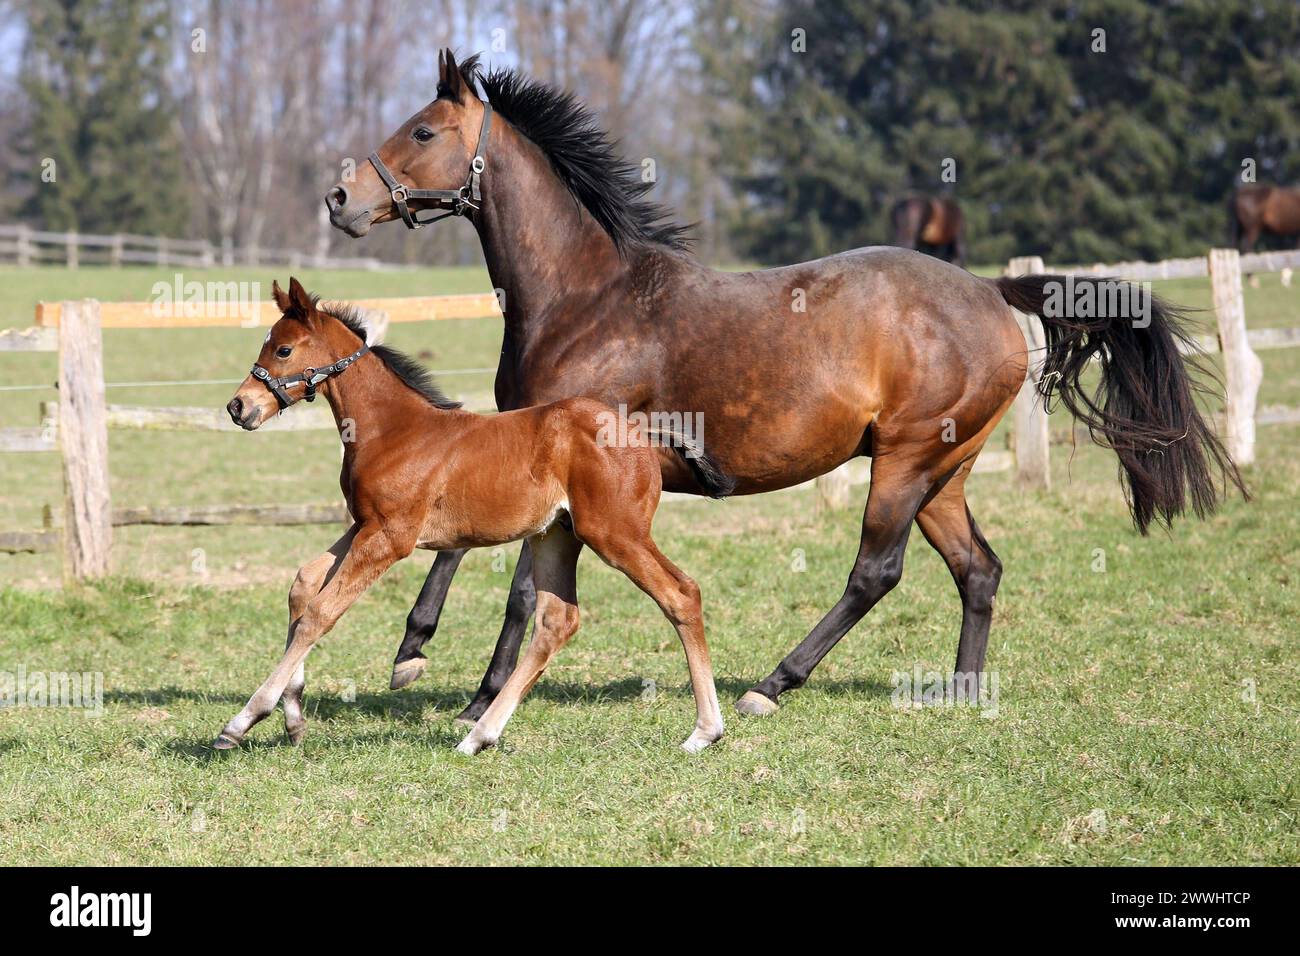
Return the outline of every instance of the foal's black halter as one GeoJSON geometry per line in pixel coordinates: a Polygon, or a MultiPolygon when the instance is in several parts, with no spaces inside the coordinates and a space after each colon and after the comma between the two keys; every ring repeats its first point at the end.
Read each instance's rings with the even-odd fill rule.
{"type": "Polygon", "coordinates": [[[408,228],[415,229],[447,217],[464,215],[468,208],[476,209],[481,201],[480,177],[485,168],[485,159],[493,112],[491,105],[483,101],[484,113],[478,141],[466,183],[458,189],[414,189],[398,182],[381,160],[377,152],[372,153],[368,158],[390,193],[393,202],[408,228]],[[449,205],[450,209],[442,214],[419,220],[408,207],[407,200],[433,200],[438,206],[449,205]]]}
{"type": "Polygon", "coordinates": [[[305,385],[305,399],[309,402],[315,401],[316,393],[316,386],[330,377],[340,373],[349,367],[371,349],[364,343],[360,349],[328,366],[317,369],[310,367],[297,374],[278,378],[272,377],[266,369],[259,365],[254,365],[251,371],[252,376],[262,382],[273,393],[282,411],[293,403],[285,389],[300,383],[305,385]]]}

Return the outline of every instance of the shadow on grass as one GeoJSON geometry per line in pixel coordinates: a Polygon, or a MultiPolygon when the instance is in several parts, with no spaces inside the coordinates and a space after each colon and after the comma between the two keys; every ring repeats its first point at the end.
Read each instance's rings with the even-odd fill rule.
{"type": "MultiPolygon", "coordinates": [[[[358,694],[353,702],[334,696],[312,697],[309,687],[305,703],[310,728],[303,749],[311,751],[411,742],[411,727],[419,726],[424,743],[433,748],[453,748],[468,730],[450,722],[470,700],[470,694],[448,689],[433,688],[358,694]],[[393,722],[393,729],[360,733],[313,734],[313,723],[358,716],[378,717],[393,722]],[[430,722],[425,716],[428,706],[447,717],[445,723],[430,722]]],[[[598,686],[571,682],[548,682],[537,685],[529,696],[561,704],[595,705],[628,701],[641,697],[645,688],[640,678],[625,678],[598,686]]],[[[263,751],[292,746],[283,733],[280,709],[266,718],[236,752],[213,751],[210,739],[173,740],[164,748],[173,755],[206,763],[229,758],[230,753],[263,751]]],[[[245,695],[207,692],[171,686],[152,690],[112,692],[106,695],[106,703],[155,706],[179,702],[218,703],[243,706],[245,695]]],[[[892,687],[878,680],[856,679],[815,683],[815,689],[823,695],[872,697],[890,695],[892,687]]],[[[726,699],[738,697],[753,686],[748,682],[732,678],[716,682],[726,710],[726,699]]],[[[689,695],[688,685],[665,689],[689,695]]],[[[213,738],[220,729],[214,725],[213,738]]]]}

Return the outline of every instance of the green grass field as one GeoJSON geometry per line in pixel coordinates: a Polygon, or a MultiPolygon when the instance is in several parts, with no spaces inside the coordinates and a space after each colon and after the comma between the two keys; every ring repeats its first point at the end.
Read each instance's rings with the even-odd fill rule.
{"type": "MultiPolygon", "coordinates": [[[[975,475],[968,484],[973,511],[1006,566],[987,663],[998,676],[997,710],[895,706],[894,674],[951,667],[961,606],[944,565],[915,533],[904,579],[771,719],[740,720],[728,703],[768,672],[839,595],[857,543],[858,511],[816,515],[810,492],[664,505],[655,526],[660,547],[700,581],[729,732],[717,746],[692,758],[677,749],[694,715],[676,636],[649,600],[589,555],[581,563],[583,628],[512,720],[500,748],[469,759],[452,751],[463,730],[450,722],[476,686],[498,630],[515,550],[472,553],[457,579],[423,680],[400,693],[386,690],[391,660],[431,556],[420,554],[392,570],[320,644],[308,662],[309,735],[302,749],[285,746],[277,717],[257,727],[244,751],[216,755],[206,745],[269,671],[283,646],[285,596],[295,568],[335,538],[336,528],[116,528],[112,580],[63,591],[53,555],[0,555],[0,671],[103,673],[103,715],[53,708],[0,708],[0,863],[700,863],[912,863],[1237,864],[1300,862],[1300,786],[1296,780],[1300,661],[1296,646],[1300,577],[1300,427],[1260,427],[1260,462],[1248,473],[1256,501],[1232,501],[1214,518],[1141,539],[1130,528],[1109,452],[1056,447],[1052,491],[1022,494],[1005,474],[975,475]]],[[[111,432],[114,504],[335,501],[338,439],[326,432],[242,434],[111,432]]],[[[106,331],[108,381],[239,378],[252,361],[262,334],[251,330],[106,331]]],[[[37,298],[143,299],[164,270],[0,270],[0,327],[29,325],[37,298]]],[[[397,325],[389,339],[440,369],[492,367],[501,341],[498,321],[397,325]]],[[[304,282],[329,298],[472,291],[487,284],[474,269],[404,273],[304,273],[304,282]]],[[[61,498],[56,455],[0,456],[0,529],[37,527],[42,503],[61,498]]],[[[1250,325],[1300,325],[1300,292],[1269,276],[1245,292],[1250,325]]],[[[1265,351],[1262,403],[1300,404],[1300,350],[1265,351]]],[[[110,402],[223,405],[230,386],[110,390],[110,402]]],[[[53,356],[0,355],[0,385],[41,385],[54,379],[53,356]]],[[[53,391],[0,391],[0,426],[37,424],[36,404],[53,391]]],[[[1208,308],[1208,285],[1194,281],[1157,284],[1173,300],[1208,308]]],[[[488,389],[489,374],[445,379],[451,392],[488,389]]],[[[270,272],[221,277],[271,280],[270,272]]]]}

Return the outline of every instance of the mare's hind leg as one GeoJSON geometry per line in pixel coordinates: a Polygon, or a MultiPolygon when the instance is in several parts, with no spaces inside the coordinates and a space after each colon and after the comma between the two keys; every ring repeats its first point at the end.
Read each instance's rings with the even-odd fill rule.
{"type": "Polygon", "coordinates": [[[934,484],[920,466],[889,456],[874,459],[859,551],[842,597],[794,650],[790,652],[771,674],[739,699],[735,708],[744,715],[765,715],[775,712],[780,694],[803,685],[819,662],[852,627],[901,579],[904,554],[911,524],[934,484]]]}
{"type": "Polygon", "coordinates": [[[635,584],[655,601],[674,627],[682,643],[687,660],[696,707],[696,721],[693,731],[681,747],[690,753],[700,752],[723,736],[724,724],[719,704],[704,630],[701,597],[698,585],[660,552],[650,536],[647,520],[646,530],[630,535],[625,524],[603,522],[593,531],[581,530],[588,545],[608,563],[628,576],[635,584]]]}
{"type": "Polygon", "coordinates": [[[457,747],[458,751],[471,755],[495,744],[514,711],[544,672],[552,657],[564,646],[577,630],[579,617],[576,589],[576,567],[582,544],[567,528],[556,524],[547,533],[530,538],[537,603],[533,636],[522,661],[514,670],[473,728],[457,747]]]}
{"type": "MultiPolygon", "coordinates": [[[[355,527],[332,546],[329,550],[300,569],[289,594],[289,627],[286,648],[286,654],[293,640],[295,623],[300,619],[309,602],[329,581],[338,565],[340,559],[350,545],[355,532],[355,527]]],[[[305,733],[306,723],[303,713],[303,694],[305,687],[305,663],[300,663],[285,690],[282,700],[286,732],[291,742],[298,745],[305,733]]]]}
{"type": "Polygon", "coordinates": [[[964,485],[969,465],[965,465],[962,472],[952,478],[918,513],[917,522],[924,536],[946,562],[957,586],[962,601],[963,615],[954,676],[954,687],[972,703],[977,701],[991,622],[994,599],[1001,577],[1002,565],[981,533],[970,513],[964,494],[964,485]]]}

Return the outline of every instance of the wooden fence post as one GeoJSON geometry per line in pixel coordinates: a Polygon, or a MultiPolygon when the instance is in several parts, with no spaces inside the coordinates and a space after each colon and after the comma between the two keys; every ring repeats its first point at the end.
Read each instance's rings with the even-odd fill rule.
{"type": "Polygon", "coordinates": [[[74,230],[65,234],[65,253],[66,265],[68,269],[77,269],[79,266],[79,238],[77,232],[74,230]]]}
{"type": "MultiPolygon", "coordinates": [[[[1016,312],[1017,317],[1029,348],[1029,370],[1024,384],[1014,403],[1013,418],[1014,442],[1017,478],[1022,486],[1047,489],[1050,485],[1049,432],[1048,415],[1038,392],[1038,384],[1045,343],[1045,337],[1039,317],[1016,312]]],[[[1044,273],[1045,269],[1041,256],[1012,258],[1005,273],[1010,277],[1044,273]]]]}
{"type": "Polygon", "coordinates": [[[1252,464],[1255,458],[1255,415],[1258,391],[1262,380],[1262,364],[1248,342],[1246,326],[1239,253],[1236,249],[1212,249],[1209,253],[1209,271],[1225,370],[1225,396],[1226,446],[1234,461],[1240,465],[1252,464]]]}
{"type": "Polygon", "coordinates": [[[21,267],[26,267],[31,265],[32,255],[32,249],[29,232],[31,231],[25,223],[18,226],[18,233],[16,242],[17,250],[17,265],[21,267]]]}
{"type": "Polygon", "coordinates": [[[62,302],[59,330],[59,404],[58,427],[65,487],[64,578],[80,580],[102,576],[108,572],[112,530],[109,484],[107,426],[99,302],[92,300],[62,302]]]}
{"type": "Polygon", "coordinates": [[[834,470],[815,479],[816,506],[817,512],[841,510],[850,505],[850,481],[846,466],[840,466],[834,470]]]}

